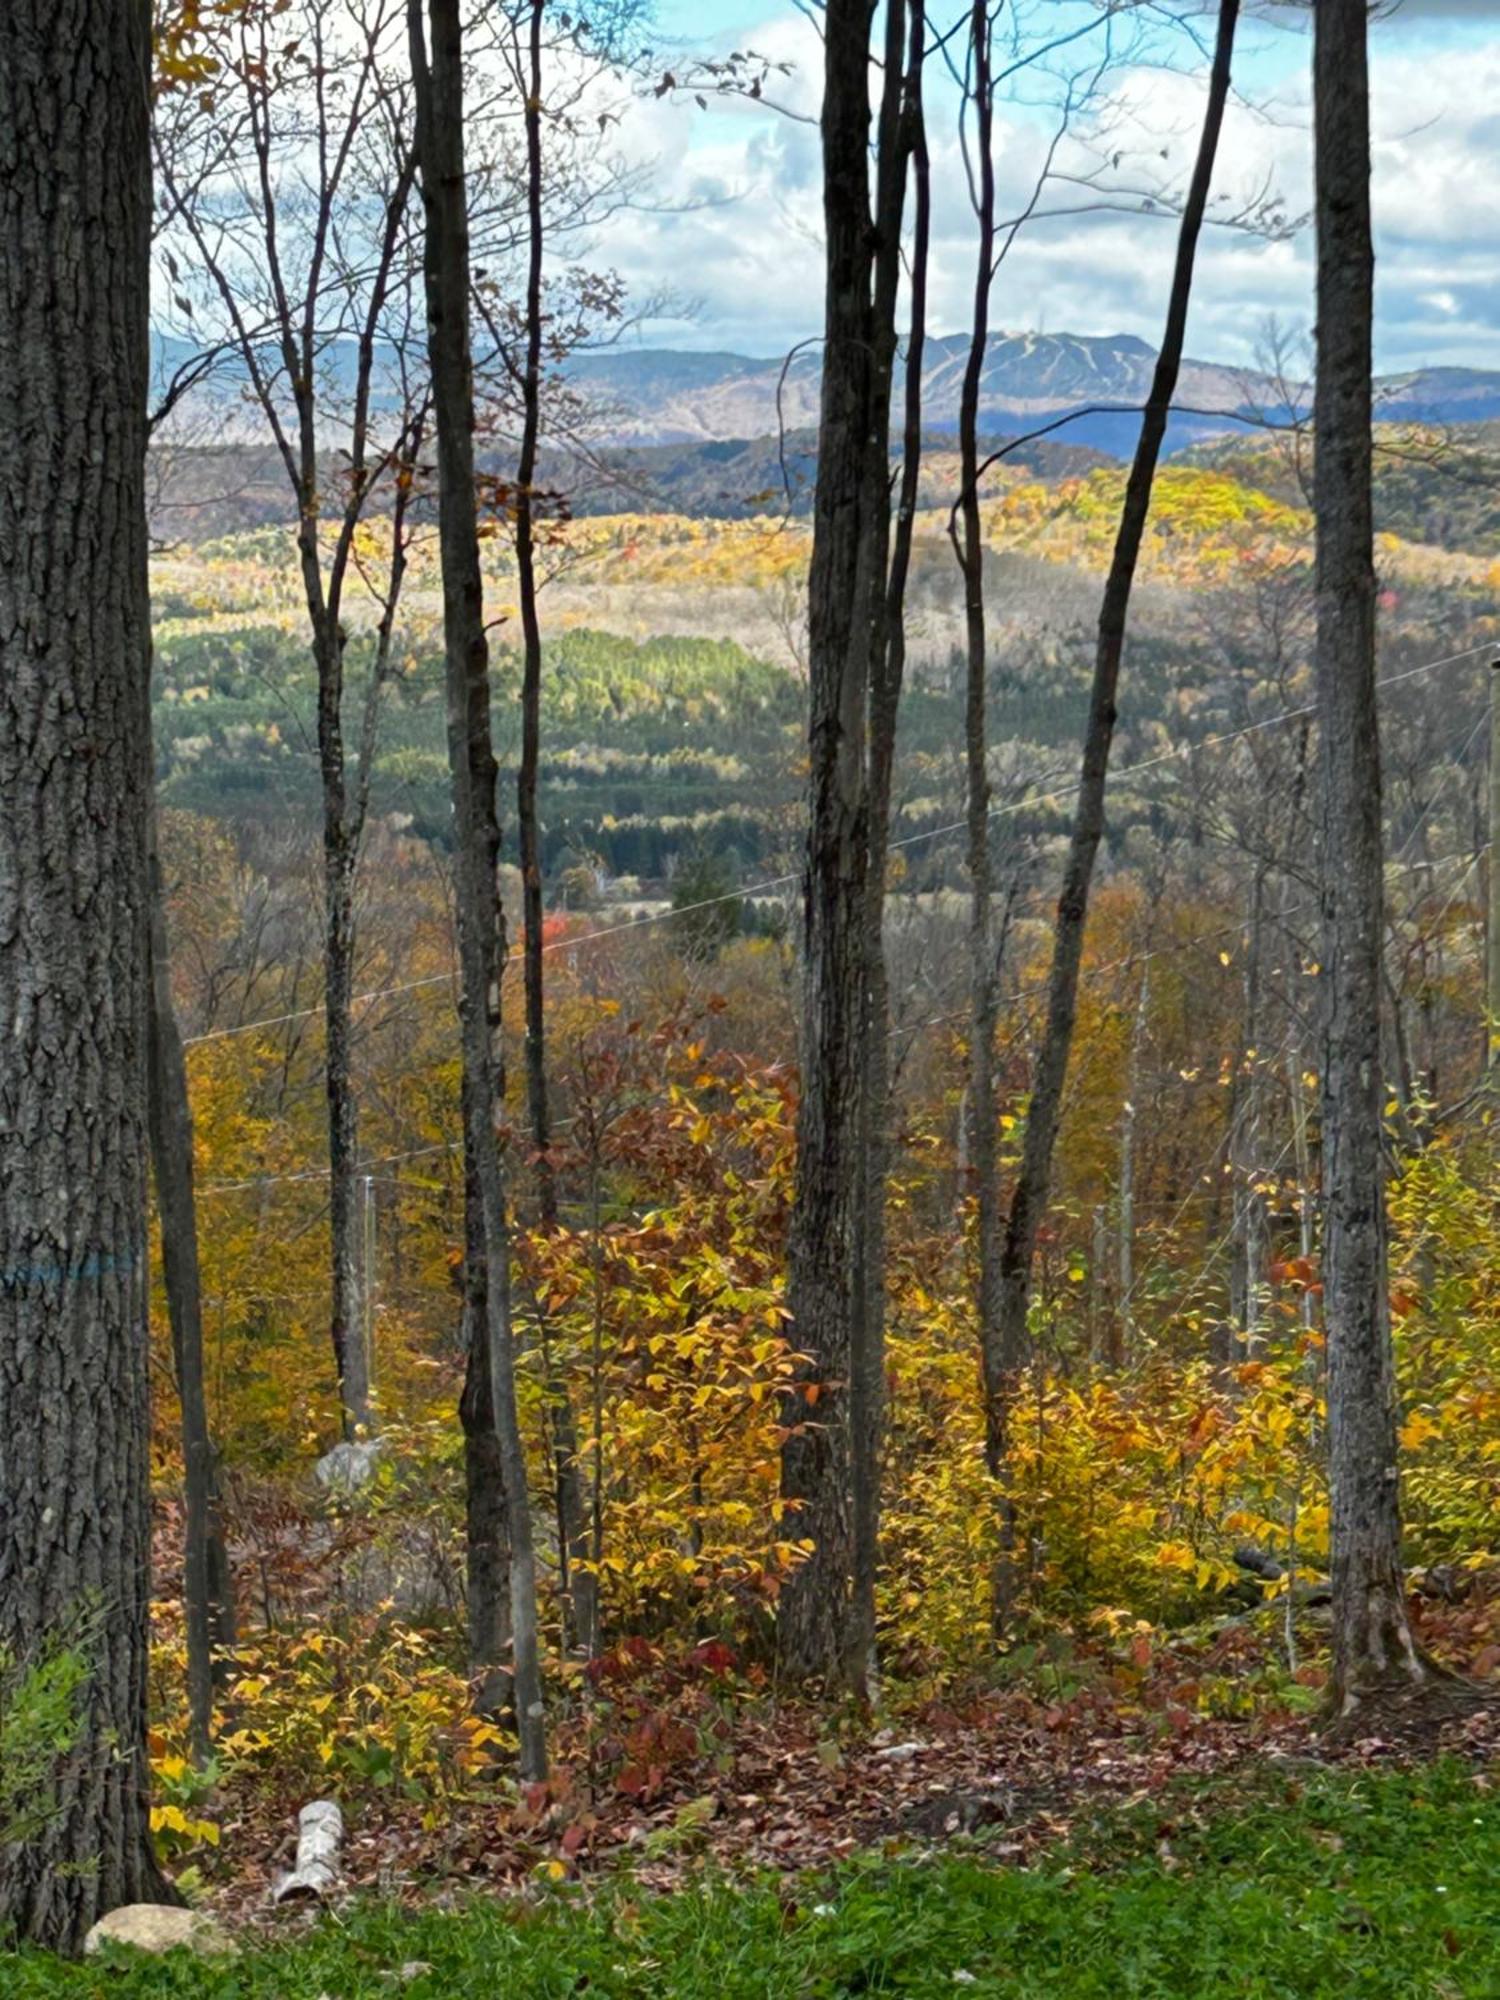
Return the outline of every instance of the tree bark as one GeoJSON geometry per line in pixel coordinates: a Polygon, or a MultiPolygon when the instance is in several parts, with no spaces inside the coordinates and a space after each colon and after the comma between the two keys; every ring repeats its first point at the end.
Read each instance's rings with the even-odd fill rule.
{"type": "Polygon", "coordinates": [[[556,1180],[550,1155],[550,1126],[545,1039],[543,960],[543,900],[537,803],[542,652],[535,566],[534,488],[539,440],[544,234],[541,137],[541,29],[545,0],[530,0],[525,82],[526,202],[528,251],[525,317],[525,351],[522,369],[522,427],[515,502],[515,545],[518,597],[523,639],[522,744],[517,776],[517,825],[522,877],[526,1080],[539,1218],[544,1229],[554,1229],[558,1220],[556,1180]]]}
{"type": "Polygon", "coordinates": [[[890,534],[889,505],[872,516],[871,535],[880,553],[891,543],[884,590],[876,599],[868,702],[869,850],[863,969],[865,1014],[859,1210],[856,1241],[856,1300],[850,1374],[851,1492],[851,1613],[845,1666],[850,1687],[864,1697],[875,1662],[885,1378],[886,1245],[885,1212],[890,1142],[890,1011],[884,937],[890,812],[898,719],[906,658],[904,618],[921,468],[922,383],[930,222],[930,193],[922,82],[925,54],[925,0],[888,8],[877,186],[874,310],[877,409],[870,439],[872,488],[888,484],[888,441],[906,182],[910,168],[916,195],[909,269],[910,318],[905,360],[902,464],[894,536],[890,534]],[[903,73],[902,29],[910,14],[903,73]]]}
{"type": "MultiPolygon", "coordinates": [[[[986,704],[987,653],[978,439],[979,394],[985,364],[995,252],[995,190],[990,52],[991,26],[988,0],[973,0],[970,25],[970,88],[975,109],[978,242],[970,345],[960,397],[959,430],[961,485],[957,546],[964,587],[966,653],[965,744],[967,845],[971,895],[969,930],[970,1018],[968,1098],[971,1172],[976,1201],[977,1265],[976,1301],[985,1410],[985,1457],[990,1476],[999,1479],[1005,1462],[1007,1412],[1024,1359],[1024,1341],[1005,1342],[1001,1305],[1001,1220],[994,1059],[997,1001],[991,937],[993,886],[989,832],[990,798],[986,704]]],[[[998,1617],[1004,1581],[996,1576],[998,1617]]]]}
{"type": "Polygon", "coordinates": [[[1489,679],[1489,731],[1486,970],[1486,1060],[1493,1077],[1500,1074],[1500,661],[1492,662],[1489,679]]]}
{"type": "Polygon", "coordinates": [[[1133,1345],[1133,1303],[1135,1283],[1135,1186],[1137,1106],[1150,1002],[1150,959],[1143,968],[1132,1030],[1121,1131],[1118,1222],[1118,1271],[1119,1307],[1112,1317],[1107,1356],[1109,1368],[1116,1373],[1125,1366],[1133,1345]]]}
{"type": "MultiPolygon", "coordinates": [[[[970,1018],[967,1102],[970,1167],[976,1207],[976,1304],[984,1410],[986,1467],[993,1481],[1002,1480],[1008,1452],[1009,1413],[1015,1400],[1025,1360],[1024,1340],[1006,1337],[1001,1279],[1003,1246],[994,1055],[997,1020],[997,970],[992,943],[993,870],[990,843],[990,787],[988,775],[987,646],[978,436],[979,397],[986,359],[996,243],[991,56],[992,19],[989,0],[972,0],[969,34],[969,86],[976,117],[974,192],[978,232],[971,335],[959,407],[960,491],[954,540],[964,584],[965,638],[965,758],[967,859],[970,881],[969,956],[970,1018]]],[[[999,1545],[990,1580],[992,1621],[997,1632],[1007,1624],[1016,1592],[1014,1505],[1008,1493],[999,1500],[999,1545]]]]}
{"type": "MultiPolygon", "coordinates": [[[[530,0],[525,65],[526,204],[528,252],[522,385],[523,419],[517,478],[515,536],[518,596],[523,639],[522,744],[517,776],[517,824],[522,878],[526,1085],[539,1223],[545,1231],[558,1224],[557,1176],[552,1157],[546,1044],[543,940],[544,910],[537,795],[541,734],[542,645],[535,557],[535,485],[540,434],[545,230],[543,209],[542,102],[542,24],[546,0],[530,0]]],[[[576,1424],[565,1376],[547,1368],[547,1416],[566,1614],[572,1641],[590,1651],[598,1644],[597,1580],[587,1562],[588,1543],[576,1424]]]]}
{"type": "Polygon", "coordinates": [[[358,1111],[352,1073],[355,924],[354,919],[355,856],[348,835],[341,712],[343,683],[341,634],[324,632],[316,648],[319,681],[317,738],[322,794],[324,859],[325,1093],[328,1132],[331,1257],[330,1331],[345,1435],[350,1437],[370,1424],[370,1359],[365,1346],[358,1254],[360,1216],[356,1172],[358,1157],[358,1111]]]}
{"type": "Polygon", "coordinates": [[[505,1662],[510,1642],[508,1590],[508,1531],[503,1467],[497,1431],[488,1352],[488,1315],[482,1210],[477,1169],[465,1134],[465,1252],[463,1274],[463,1327],[466,1369],[459,1410],[465,1443],[466,1594],[469,1666],[473,1676],[485,1675],[505,1662]]]}
{"type": "Polygon", "coordinates": [[[1057,913],[1046,1022],[1034,1069],[1021,1166],[1009,1206],[1001,1262],[1001,1349],[1008,1356],[1025,1352],[1036,1239],[1049,1199],[1052,1165],[1075,1021],[1078,984],[1093,869],[1104,828],[1106,783],[1130,600],[1158,462],[1181,361],[1196,250],[1206,208],[1228,92],[1238,0],[1221,0],[1207,103],[1194,170],[1183,209],[1163,340],[1133,459],[1099,619],[1094,674],[1075,815],[1057,913]]]}
{"type": "Polygon", "coordinates": [[[807,1358],[786,1400],[781,1482],[789,1530],[814,1545],[782,1594],[779,1626],[781,1664],[790,1675],[843,1675],[862,1688],[873,1642],[883,1361],[885,1050],[871,1047],[885,1010],[882,923],[886,830],[902,654],[887,645],[905,588],[905,566],[891,603],[889,434],[904,191],[908,151],[905,0],[887,0],[875,213],[870,206],[870,9],[836,0],[826,11],[822,131],[825,234],[825,347],[809,588],[809,837],[805,882],[801,1089],[788,1285],[794,1339],[807,1358]]]}
{"type": "Polygon", "coordinates": [[[200,1273],[194,1179],[194,1133],[183,1048],[172,995],[165,903],[154,819],[148,826],[150,991],[148,1123],[162,1245],[162,1264],[180,1409],[184,1467],[184,1593],[191,1748],[200,1765],[211,1755],[215,1649],[233,1644],[233,1609],[216,1453],[211,1436],[205,1396],[200,1273]]]}
{"type": "Polygon", "coordinates": [[[1231,1272],[1231,1359],[1236,1362],[1252,1360],[1261,1330],[1261,1312],[1266,1271],[1265,1202],[1261,1187],[1261,1124],[1263,1060],[1261,1045],[1264,866],[1258,862],[1253,875],[1246,931],[1240,1059],[1235,1085],[1230,1154],[1232,1215],[1231,1272]]]}
{"type": "Polygon", "coordinates": [[[813,1543],[809,1556],[788,1580],[779,1604],[778,1637],[782,1668],[793,1677],[841,1674],[848,1655],[851,1537],[849,1397],[859,1211],[868,799],[866,711],[872,638],[868,458],[872,413],[869,13],[865,0],[830,0],[825,12],[825,86],[821,120],[825,223],[825,342],[809,594],[809,835],[805,878],[801,1086],[797,1123],[797,1172],[789,1244],[788,1298],[792,1339],[805,1357],[786,1400],[781,1482],[788,1533],[813,1543]]]}
{"type": "Polygon", "coordinates": [[[1382,1131],[1381,980],[1384,862],[1375,655],[1371,403],[1373,292],[1366,7],[1363,0],[1323,0],[1315,15],[1314,90],[1317,244],[1317,326],[1314,495],[1317,543],[1317,665],[1323,857],[1320,892],[1325,1016],[1322,1096],[1325,1320],[1327,1337],[1333,1635],[1332,1710],[1347,1717],[1369,1694],[1422,1681],[1426,1672],[1407,1623],[1401,1557],[1396,1401],[1389,1315],[1382,1131]]]}
{"type": "Polygon", "coordinates": [[[90,1658],[74,1744],[58,1754],[53,1812],[19,1852],[0,1856],[0,1934],[72,1950],[98,1915],[123,1902],[163,1898],[147,1814],[146,1693],[150,1558],[146,1222],[148,674],[145,467],[150,214],[150,17],[143,0],[14,0],[0,11],[0,798],[0,1017],[6,1022],[0,1097],[0,1644],[22,1658],[70,1637],[90,1658]]]}
{"type": "Polygon", "coordinates": [[[496,1124],[504,1104],[500,1041],[500,987],[504,955],[504,926],[497,888],[499,835],[473,454],[473,393],[468,320],[471,286],[464,163],[462,26],[458,0],[430,0],[431,59],[429,68],[420,0],[408,0],[412,55],[418,105],[418,146],[426,221],[425,252],[429,347],[439,458],[439,517],[447,681],[448,737],[455,803],[465,1131],[479,1191],[485,1265],[488,1362],[508,1515],[513,1666],[522,1778],[540,1782],[548,1772],[531,1515],[515,1387],[505,1182],[496,1124]]]}

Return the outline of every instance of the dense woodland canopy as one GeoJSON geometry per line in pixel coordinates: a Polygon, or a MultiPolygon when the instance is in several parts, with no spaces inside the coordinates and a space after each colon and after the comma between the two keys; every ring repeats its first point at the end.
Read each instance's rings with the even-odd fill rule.
{"type": "Polygon", "coordinates": [[[767,401],[764,380],[640,345],[661,306],[595,263],[602,222],[651,196],[650,172],[610,139],[623,105],[650,96],[778,119],[779,61],[673,51],[635,0],[583,16],[537,0],[111,0],[10,0],[0,14],[0,1406],[0,1992],[13,1943],[71,1950],[116,1905],[263,1895],[269,1854],[312,1798],[341,1805],[359,1880],[575,1880],[624,1850],[662,1864],[724,1833],[723,1856],[795,1864],[849,1851],[805,1831],[892,1790],[870,1837],[975,1830],[989,1794],[905,1784],[912,1745],[1070,1781],[1169,1743],[1207,1766],[1315,1726],[1332,1746],[1481,1729],[1500,1660],[1500,1164],[1493,1144],[1500,1017],[1500,445],[1475,382],[1373,385],[1366,7],[1325,0],[1307,31],[1317,168],[1313,213],[1235,191],[1218,158],[1240,7],[1005,6],[823,0],[823,317],[771,386],[781,430],[686,437],[767,401]],[[1159,218],[1175,245],[1152,345],[1001,339],[1011,245],[1060,199],[1159,218]],[[1316,338],[1231,379],[1190,358],[1189,312],[1203,240],[1219,228],[1316,244],[1316,338]],[[971,323],[928,326],[934,147],[957,127],[970,210],[971,323]],[[1125,73],[1191,84],[1196,125],[1163,165],[1112,151],[1125,73]],[[996,189],[996,110],[1023,96],[1039,136],[1022,215],[996,189]]]}

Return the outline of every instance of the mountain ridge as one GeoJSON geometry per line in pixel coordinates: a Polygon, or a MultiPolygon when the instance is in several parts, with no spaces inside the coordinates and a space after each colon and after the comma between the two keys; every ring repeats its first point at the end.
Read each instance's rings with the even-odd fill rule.
{"type": "MultiPolygon", "coordinates": [[[[708,351],[623,346],[572,357],[566,368],[571,383],[595,400],[604,441],[620,445],[689,444],[762,437],[816,425],[820,371],[817,354],[808,350],[787,360],[708,351]]],[[[1123,457],[1130,452],[1156,361],[1156,350],[1141,337],[1001,332],[989,339],[980,386],[979,424],[986,433],[1018,437],[1055,423],[1057,440],[1123,457]]],[[[1182,366],[1166,449],[1173,451],[1306,409],[1310,395],[1301,384],[1289,391],[1260,371],[1188,357],[1182,366]]],[[[1500,414],[1500,372],[1444,365],[1375,378],[1379,414],[1383,419],[1437,422],[1474,421],[1500,414]]],[[[970,346],[966,333],[929,337],[924,375],[924,427],[936,432],[956,429],[960,385],[970,346]]]]}
{"type": "MultiPolygon", "coordinates": [[[[557,371],[583,407],[591,440],[605,446],[655,447],[753,441],[816,429],[821,357],[811,344],[785,357],[756,357],[725,349],[685,349],[622,344],[571,355],[557,371]]],[[[1132,450],[1156,361],[1156,350],[1140,336],[1000,331],[989,340],[980,385],[979,424],[986,435],[1017,438],[1043,430],[1057,442],[1125,458],[1132,450]]],[[[1286,417],[1310,402],[1304,384],[1289,389],[1258,370],[1190,357],[1183,362],[1166,441],[1167,453],[1286,417]]],[[[1386,420],[1449,423],[1500,417],[1500,372],[1444,364],[1376,377],[1377,413],[1386,420]]],[[[967,333],[929,336],[924,373],[923,429],[936,434],[956,431],[961,382],[968,356],[967,333]]],[[[246,441],[257,427],[246,400],[243,373],[230,361],[193,395],[200,416],[206,397],[212,421],[246,441]]],[[[156,337],[155,370],[159,384],[192,355],[190,346],[169,336],[156,337]]],[[[352,370],[354,348],[342,340],[328,343],[320,363],[333,381],[352,370]]],[[[268,356],[273,377],[280,361],[268,356]]]]}

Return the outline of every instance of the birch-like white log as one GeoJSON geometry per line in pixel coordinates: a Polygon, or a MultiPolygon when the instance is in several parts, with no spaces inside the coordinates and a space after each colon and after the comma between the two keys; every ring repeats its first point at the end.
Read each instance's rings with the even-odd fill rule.
{"type": "Polygon", "coordinates": [[[332,1800],[317,1800],[303,1807],[299,1815],[299,1832],[295,1868],[278,1882],[273,1891],[273,1901],[277,1903],[300,1898],[322,1899],[337,1881],[344,1827],[340,1807],[332,1800]]]}

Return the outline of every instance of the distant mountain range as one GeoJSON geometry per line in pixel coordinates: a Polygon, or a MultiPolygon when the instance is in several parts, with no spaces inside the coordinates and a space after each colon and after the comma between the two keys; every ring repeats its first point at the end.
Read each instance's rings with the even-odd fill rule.
{"type": "MultiPolygon", "coordinates": [[[[804,431],[816,424],[820,366],[817,350],[808,348],[787,363],[735,354],[623,346],[573,358],[569,377],[596,402],[602,434],[611,443],[637,445],[694,444],[768,437],[781,429],[804,431]]],[[[980,427],[987,435],[1018,436],[1068,417],[1051,435],[1056,442],[1121,456],[1129,453],[1139,424],[1134,412],[1148,392],[1157,352],[1146,342],[1128,334],[1100,338],[1025,333],[995,335],[988,344],[980,395],[980,427]]],[[[1183,363],[1167,447],[1171,451],[1242,428],[1234,418],[1286,418],[1286,392],[1255,371],[1190,359],[1183,363]]],[[[1419,370],[1377,381],[1379,415],[1390,420],[1460,423],[1500,416],[1500,372],[1448,367],[1419,370]]],[[[966,334],[929,338],[924,383],[924,426],[933,433],[956,430],[961,382],[969,349],[966,334]]]]}
{"type": "MultiPolygon", "coordinates": [[[[544,448],[538,483],[565,492],[578,512],[667,511],[720,518],[810,508],[815,472],[820,361],[812,346],[784,362],[732,353],[622,346],[571,357],[566,376],[587,411],[587,448],[544,448]]],[[[1087,338],[1065,334],[998,334],[989,342],[981,384],[979,422],[984,451],[1009,440],[1011,466],[1046,480],[1084,473],[1103,460],[1129,456],[1156,360],[1155,349],[1136,337],[1087,338]]],[[[176,457],[162,531],[200,535],[282,518],[285,502],[281,471],[239,370],[226,362],[193,395],[182,440],[199,448],[176,457]],[[227,451],[237,464],[232,483],[219,462],[227,451]]],[[[1191,359],[1183,365],[1166,451],[1240,443],[1251,451],[1266,422],[1283,423],[1309,399],[1252,371],[1191,359]]],[[[1500,372],[1440,366],[1377,379],[1377,415],[1385,420],[1467,427],[1500,417],[1500,372]]],[[[930,338],[924,380],[924,444],[936,464],[954,448],[967,336],[930,338]]],[[[338,381],[352,372],[353,348],[341,342],[324,352],[331,449],[337,442],[338,381]]],[[[191,359],[191,348],[166,337],[155,348],[159,380],[191,359]]],[[[502,473],[511,460],[491,450],[484,462],[502,473]]]]}

